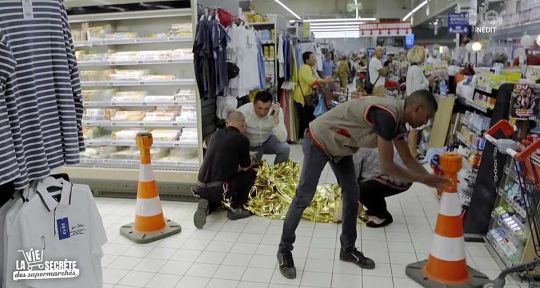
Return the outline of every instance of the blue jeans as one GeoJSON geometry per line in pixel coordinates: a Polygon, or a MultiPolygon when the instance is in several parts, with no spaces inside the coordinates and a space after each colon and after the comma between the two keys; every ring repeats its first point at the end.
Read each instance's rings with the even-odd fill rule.
{"type": "Polygon", "coordinates": [[[338,162],[333,162],[327,155],[314,145],[311,138],[306,136],[303,141],[303,146],[304,158],[298,187],[296,193],[288,210],[283,226],[281,241],[279,245],[279,252],[284,253],[291,252],[296,238],[295,231],[299,224],[302,215],[305,209],[311,202],[313,198],[322,172],[328,161],[342,189],[343,201],[342,233],[340,239],[342,249],[349,251],[355,248],[355,244],[357,237],[357,232],[356,227],[358,211],[359,188],[355,173],[355,169],[352,155],[341,158],[338,162]]]}
{"type": "Polygon", "coordinates": [[[289,160],[290,151],[290,147],[288,143],[284,142],[280,142],[275,135],[271,135],[267,140],[257,147],[250,148],[251,151],[257,151],[256,158],[257,160],[261,160],[264,154],[276,155],[274,162],[274,164],[278,164],[289,160]]]}

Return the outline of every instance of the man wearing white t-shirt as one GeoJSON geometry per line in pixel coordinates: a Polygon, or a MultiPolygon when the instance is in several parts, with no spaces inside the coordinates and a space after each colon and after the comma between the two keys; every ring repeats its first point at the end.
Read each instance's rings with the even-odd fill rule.
{"type": "Polygon", "coordinates": [[[373,83],[373,90],[372,95],[377,96],[384,97],[386,94],[384,86],[386,80],[385,76],[387,75],[389,70],[388,67],[384,67],[381,60],[384,52],[383,48],[378,45],[373,56],[369,63],[369,78],[372,85],[373,83]]]}

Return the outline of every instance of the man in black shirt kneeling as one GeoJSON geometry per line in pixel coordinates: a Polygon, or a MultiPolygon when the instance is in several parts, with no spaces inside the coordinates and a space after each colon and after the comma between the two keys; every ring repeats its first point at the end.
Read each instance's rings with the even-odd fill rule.
{"type": "Polygon", "coordinates": [[[221,205],[226,201],[230,203],[230,208],[227,215],[230,220],[235,220],[248,217],[253,214],[242,207],[248,200],[249,193],[256,179],[256,173],[251,167],[251,159],[249,151],[249,140],[244,134],[246,127],[245,119],[243,113],[236,111],[232,111],[228,116],[226,122],[226,128],[217,131],[207,139],[207,151],[200,169],[198,177],[196,193],[200,196],[197,209],[194,215],[194,224],[200,230],[206,223],[206,216],[221,205]]]}

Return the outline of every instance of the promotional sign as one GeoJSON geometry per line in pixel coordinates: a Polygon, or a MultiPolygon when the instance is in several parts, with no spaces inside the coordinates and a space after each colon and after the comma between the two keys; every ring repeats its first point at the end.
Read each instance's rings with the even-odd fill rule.
{"type": "Polygon", "coordinates": [[[468,33],[470,29],[469,24],[469,14],[467,13],[448,13],[448,29],[449,33],[468,33]]]}
{"type": "Polygon", "coordinates": [[[410,33],[405,36],[405,48],[408,49],[412,48],[414,45],[415,36],[414,33],[410,33]]]}
{"type": "Polygon", "coordinates": [[[538,107],[540,99],[538,92],[533,85],[523,84],[515,84],[514,89],[512,93],[511,106],[511,116],[517,120],[536,120],[538,112],[538,107]]]}
{"type": "Polygon", "coordinates": [[[371,22],[364,24],[359,25],[360,37],[366,37],[377,36],[382,37],[405,36],[412,32],[411,25],[409,21],[395,21],[391,22],[371,22]]]}

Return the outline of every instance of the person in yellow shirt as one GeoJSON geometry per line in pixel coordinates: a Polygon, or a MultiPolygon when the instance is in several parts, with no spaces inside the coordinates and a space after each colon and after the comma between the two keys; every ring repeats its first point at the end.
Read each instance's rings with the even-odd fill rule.
{"type": "Polygon", "coordinates": [[[321,80],[313,69],[313,67],[317,64],[315,54],[309,51],[302,54],[304,65],[303,64],[298,72],[297,81],[293,97],[295,104],[299,120],[299,133],[298,138],[302,139],[305,131],[308,127],[309,123],[315,119],[314,113],[313,96],[313,86],[319,83],[331,83],[333,77],[329,76],[321,80]]]}
{"type": "Polygon", "coordinates": [[[338,66],[337,73],[339,77],[340,83],[340,88],[346,88],[348,83],[349,76],[350,70],[347,58],[346,56],[342,56],[338,66]]]}

